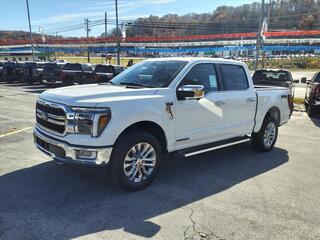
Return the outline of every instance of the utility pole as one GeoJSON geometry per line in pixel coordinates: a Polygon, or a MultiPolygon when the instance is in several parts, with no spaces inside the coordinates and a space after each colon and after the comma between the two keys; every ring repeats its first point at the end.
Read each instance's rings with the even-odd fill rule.
{"type": "Polygon", "coordinates": [[[32,60],[35,61],[34,54],[34,48],[33,41],[32,32],[31,23],[30,16],[29,5],[28,0],[26,0],[27,10],[28,17],[29,27],[30,36],[31,46],[32,56],[32,60]]]}
{"type": "Polygon", "coordinates": [[[107,37],[107,12],[105,12],[105,37],[107,37]]]}
{"type": "MultiPolygon", "coordinates": [[[[87,41],[89,37],[89,30],[90,32],[89,25],[89,20],[87,19],[85,19],[86,28],[87,36],[87,41]]],[[[90,63],[90,56],[89,45],[87,48],[87,62],[90,63]]],[[[88,45],[88,42],[87,43],[88,45]]]]}
{"type": "Polygon", "coordinates": [[[259,29],[257,35],[256,52],[256,57],[254,66],[254,70],[256,70],[258,66],[259,57],[261,45],[262,40],[261,31],[262,33],[262,28],[264,13],[264,6],[265,2],[266,1],[262,0],[261,4],[261,8],[259,24],[259,29]]]}
{"type": "MultiPolygon", "coordinates": [[[[59,60],[57,58],[57,54],[55,48],[56,47],[53,47],[54,51],[54,56],[55,60],[59,60]]],[[[58,35],[57,31],[56,33],[55,31],[56,40],[58,36],[58,35]]]]}
{"type": "Polygon", "coordinates": [[[116,31],[117,47],[117,64],[120,65],[120,40],[119,42],[120,38],[119,40],[120,36],[119,31],[118,14],[118,2],[119,1],[115,0],[115,4],[116,16],[116,31]]]}

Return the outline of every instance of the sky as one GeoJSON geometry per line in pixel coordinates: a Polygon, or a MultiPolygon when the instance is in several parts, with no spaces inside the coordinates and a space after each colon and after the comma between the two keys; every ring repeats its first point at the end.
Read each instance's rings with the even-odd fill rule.
{"type": "MultiPolygon", "coordinates": [[[[115,20],[115,13],[114,0],[29,0],[29,5],[32,28],[32,32],[39,32],[40,26],[45,33],[52,34],[55,32],[57,27],[63,27],[69,25],[76,25],[83,26],[85,17],[92,21],[99,19],[103,19],[106,10],[108,14],[108,19],[115,20]]],[[[141,17],[146,17],[150,15],[155,15],[162,16],[169,13],[181,15],[189,13],[211,13],[219,6],[223,5],[232,6],[236,6],[257,1],[259,0],[118,0],[119,20],[132,20],[141,17]]],[[[29,31],[28,26],[28,21],[26,4],[26,0],[0,0],[0,30],[20,30],[29,31]]],[[[67,32],[57,34],[68,37],[72,36],[83,37],[87,34],[84,29],[67,32]]],[[[104,25],[93,27],[90,32],[90,36],[99,36],[104,30],[104,25]]],[[[116,26],[108,24],[108,31],[116,26]]]]}

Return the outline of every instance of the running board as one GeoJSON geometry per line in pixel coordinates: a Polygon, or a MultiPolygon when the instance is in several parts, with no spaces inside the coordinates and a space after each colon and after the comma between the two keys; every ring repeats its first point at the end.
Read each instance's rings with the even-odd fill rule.
{"type": "Polygon", "coordinates": [[[183,156],[184,157],[190,157],[195,155],[200,154],[211,151],[223,148],[230,146],[235,145],[246,142],[250,141],[250,136],[245,136],[241,137],[238,137],[225,140],[216,142],[215,143],[207,144],[196,147],[194,147],[178,151],[178,154],[183,156]]]}

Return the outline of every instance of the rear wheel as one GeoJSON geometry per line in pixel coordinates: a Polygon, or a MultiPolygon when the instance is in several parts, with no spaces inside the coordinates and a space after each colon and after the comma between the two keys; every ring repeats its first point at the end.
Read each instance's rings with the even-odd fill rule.
{"type": "Polygon", "coordinates": [[[315,116],[316,112],[316,107],[310,104],[309,103],[306,107],[306,111],[309,117],[311,117],[315,116]]]}
{"type": "Polygon", "coordinates": [[[131,191],[135,191],[140,190],[148,186],[155,178],[158,172],[162,157],[162,150],[157,138],[146,132],[133,131],[129,132],[118,140],[114,147],[111,158],[110,167],[112,177],[115,183],[125,189],[131,191]]]}
{"type": "Polygon", "coordinates": [[[260,131],[256,133],[252,133],[251,138],[251,142],[254,148],[259,151],[266,152],[271,150],[274,146],[276,142],[278,135],[278,122],[272,117],[268,115],[264,120],[262,125],[260,131]]]}

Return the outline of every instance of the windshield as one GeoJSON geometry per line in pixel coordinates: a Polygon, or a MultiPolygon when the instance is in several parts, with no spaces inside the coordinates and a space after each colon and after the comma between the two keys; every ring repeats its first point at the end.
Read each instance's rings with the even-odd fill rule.
{"type": "Polygon", "coordinates": [[[168,87],[169,85],[175,77],[187,63],[187,61],[178,61],[144,61],[137,64],[124,71],[115,77],[111,82],[118,85],[134,85],[144,87],[155,87],[159,88],[164,87],[168,87]]]}
{"type": "Polygon", "coordinates": [[[81,65],[79,64],[67,63],[64,67],[63,69],[66,70],[81,70],[81,65]]]}
{"type": "Polygon", "coordinates": [[[320,71],[315,77],[314,82],[319,83],[320,83],[320,71]]]}
{"type": "Polygon", "coordinates": [[[277,71],[267,70],[257,70],[254,74],[252,78],[253,78],[253,82],[270,81],[291,81],[291,79],[290,74],[286,71],[281,70],[277,71]]]}
{"type": "Polygon", "coordinates": [[[95,68],[95,72],[102,73],[114,73],[114,69],[113,66],[109,65],[97,65],[95,68]]]}

